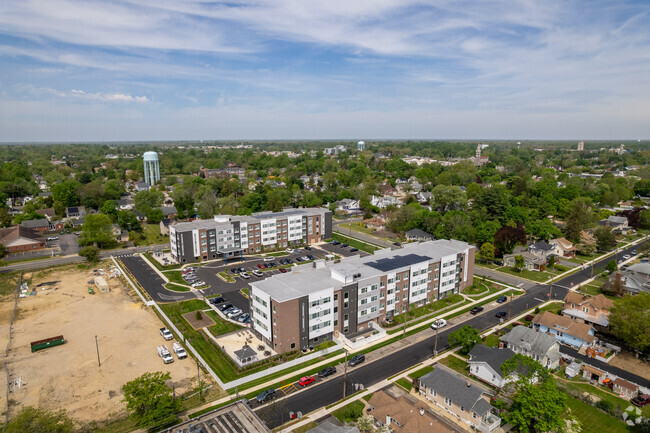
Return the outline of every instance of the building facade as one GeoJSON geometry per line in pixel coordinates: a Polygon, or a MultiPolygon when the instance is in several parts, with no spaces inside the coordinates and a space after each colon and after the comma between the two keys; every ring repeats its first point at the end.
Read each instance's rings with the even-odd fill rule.
{"type": "Polygon", "coordinates": [[[294,267],[291,273],[275,275],[264,280],[251,282],[250,301],[251,305],[252,329],[277,352],[282,353],[294,350],[307,349],[342,333],[345,337],[350,338],[370,332],[384,321],[404,312],[411,306],[421,306],[461,291],[473,283],[473,273],[475,248],[467,243],[453,240],[439,240],[405,245],[402,249],[377,251],[374,255],[365,257],[355,256],[344,258],[339,263],[329,264],[323,261],[315,261],[312,266],[305,265],[294,267]]]}
{"type": "Polygon", "coordinates": [[[303,209],[286,209],[281,212],[262,212],[247,216],[217,215],[214,219],[179,223],[169,226],[171,256],[180,263],[185,263],[257,253],[283,248],[293,245],[316,243],[331,237],[332,223],[332,215],[329,210],[322,208],[305,208],[303,209]]]}

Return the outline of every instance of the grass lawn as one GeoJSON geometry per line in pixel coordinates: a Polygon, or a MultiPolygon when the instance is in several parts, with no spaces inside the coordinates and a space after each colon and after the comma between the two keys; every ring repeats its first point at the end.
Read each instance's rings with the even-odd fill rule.
{"type": "Polygon", "coordinates": [[[473,296],[486,293],[489,291],[488,287],[484,284],[483,283],[475,282],[473,285],[468,288],[467,288],[462,292],[466,295],[473,296]]]}
{"type": "Polygon", "coordinates": [[[434,370],[434,366],[426,366],[413,372],[408,375],[409,377],[413,379],[417,379],[425,375],[434,370]]]}
{"type": "Polygon", "coordinates": [[[475,262],[475,265],[481,267],[494,270],[495,269],[499,268],[500,266],[493,264],[494,263],[475,262]]]}
{"type": "MultiPolygon", "coordinates": [[[[562,307],[562,302],[555,302],[540,308],[540,313],[547,311],[549,311],[555,314],[560,314],[562,307]]],[[[534,313],[535,312],[531,313],[534,314],[534,313]]]]}
{"type": "Polygon", "coordinates": [[[332,239],[338,241],[342,243],[346,243],[352,247],[358,248],[360,250],[370,253],[372,253],[380,248],[374,245],[360,241],[354,238],[346,236],[337,232],[333,234],[332,239]]]}
{"type": "Polygon", "coordinates": [[[142,233],[145,237],[145,239],[136,241],[138,246],[144,246],[160,244],[167,243],[169,242],[169,238],[162,235],[160,231],[160,224],[143,224],[143,231],[142,233]]]}
{"type": "Polygon", "coordinates": [[[491,335],[486,336],[484,340],[484,345],[488,346],[493,348],[498,346],[499,342],[499,337],[493,334],[489,334],[491,335]]]}
{"type": "Polygon", "coordinates": [[[190,290],[190,288],[189,287],[181,286],[178,285],[170,282],[165,285],[165,288],[172,291],[181,292],[189,292],[190,290]]]}
{"type": "Polygon", "coordinates": [[[205,312],[211,319],[215,321],[215,325],[208,328],[212,334],[212,335],[216,336],[239,330],[244,327],[233,323],[223,319],[218,313],[212,310],[209,310],[205,312]]]}
{"type": "Polygon", "coordinates": [[[163,271],[164,276],[168,278],[170,282],[186,285],[189,284],[182,278],[182,274],[181,271],[177,270],[169,270],[167,271],[163,271]]]}
{"type": "Polygon", "coordinates": [[[629,431],[623,421],[617,419],[600,411],[600,410],[585,403],[576,398],[569,396],[567,400],[567,405],[571,410],[573,415],[580,421],[583,432],[589,432],[626,433],[629,431]]]}
{"type": "Polygon", "coordinates": [[[467,362],[453,355],[450,355],[440,360],[440,363],[462,374],[467,375],[468,373],[468,366],[467,362]]]}
{"type": "Polygon", "coordinates": [[[413,385],[412,384],[410,381],[404,378],[399,378],[395,383],[407,390],[409,393],[411,390],[413,385]]]}
{"type": "Polygon", "coordinates": [[[236,282],[234,281],[236,280],[227,273],[228,272],[223,271],[221,272],[220,272],[217,274],[224,278],[227,282],[232,283],[236,282]]]}
{"type": "Polygon", "coordinates": [[[581,286],[581,288],[582,292],[591,295],[597,295],[601,293],[601,289],[605,281],[605,280],[600,279],[598,278],[586,285],[581,286]]]}
{"type": "Polygon", "coordinates": [[[292,429],[292,433],[304,433],[316,427],[317,427],[318,424],[315,422],[311,422],[309,423],[304,425],[293,430],[292,429]]]}
{"type": "MultiPolygon", "coordinates": [[[[612,406],[617,408],[622,412],[632,404],[628,401],[620,398],[608,389],[601,387],[596,387],[583,381],[575,381],[576,379],[569,381],[563,380],[557,380],[558,387],[580,393],[586,392],[598,396],[600,399],[609,401],[612,405],[612,406]]],[[[646,417],[650,417],[650,406],[646,406],[642,408],[642,416],[646,417]]]]}
{"type": "Polygon", "coordinates": [[[366,234],[372,235],[374,232],[373,230],[359,225],[359,223],[342,223],[344,224],[339,224],[339,227],[343,227],[355,231],[366,234]]]}
{"type": "MultiPolygon", "coordinates": [[[[427,314],[432,313],[455,304],[460,304],[464,299],[460,294],[455,294],[441,300],[436,301],[421,307],[413,308],[405,314],[407,322],[413,319],[418,318],[427,314]]],[[[403,324],[404,320],[404,314],[401,314],[394,316],[392,327],[398,326],[399,324],[403,324]]]]}
{"type": "Polygon", "coordinates": [[[357,400],[350,403],[330,413],[342,423],[348,422],[352,423],[353,422],[363,415],[363,410],[365,406],[363,402],[357,400]]]}
{"type": "Polygon", "coordinates": [[[281,252],[267,253],[263,255],[265,256],[267,256],[278,257],[290,255],[286,252],[282,251],[281,252]]]}
{"type": "Polygon", "coordinates": [[[518,272],[512,268],[503,266],[497,269],[497,271],[509,274],[518,277],[524,278],[535,281],[540,282],[544,282],[548,281],[550,274],[546,272],[531,271],[524,269],[520,272],[518,272]]]}

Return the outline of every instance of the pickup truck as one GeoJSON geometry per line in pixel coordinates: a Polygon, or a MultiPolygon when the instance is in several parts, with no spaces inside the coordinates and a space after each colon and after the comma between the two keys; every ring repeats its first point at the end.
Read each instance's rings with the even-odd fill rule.
{"type": "Polygon", "coordinates": [[[175,361],[174,360],[170,353],[168,349],[165,345],[162,345],[157,348],[159,356],[162,358],[165,364],[173,363],[175,361]]]}
{"type": "Polygon", "coordinates": [[[187,358],[187,354],[184,348],[182,347],[180,343],[174,341],[173,346],[173,350],[176,354],[179,359],[183,359],[187,358]]]}
{"type": "Polygon", "coordinates": [[[160,328],[160,334],[164,339],[168,341],[173,339],[173,335],[167,328],[163,327],[164,328],[160,328]]]}

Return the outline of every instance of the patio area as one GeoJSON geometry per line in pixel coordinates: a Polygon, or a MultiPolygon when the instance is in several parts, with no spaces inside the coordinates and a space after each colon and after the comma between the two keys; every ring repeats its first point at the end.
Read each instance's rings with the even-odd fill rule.
{"type": "Polygon", "coordinates": [[[241,330],[214,337],[215,342],[239,365],[243,366],[263,360],[278,355],[271,347],[261,340],[252,332],[248,329],[241,329],[241,330]]]}
{"type": "Polygon", "coordinates": [[[179,263],[172,257],[172,256],[170,252],[153,251],[152,257],[162,265],[164,266],[169,265],[175,265],[179,263]]]}

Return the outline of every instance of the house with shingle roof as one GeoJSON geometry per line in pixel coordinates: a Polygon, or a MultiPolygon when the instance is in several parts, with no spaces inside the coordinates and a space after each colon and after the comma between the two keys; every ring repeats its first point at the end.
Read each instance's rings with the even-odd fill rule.
{"type": "Polygon", "coordinates": [[[626,234],[630,228],[629,226],[627,217],[615,216],[612,215],[605,219],[599,221],[598,224],[602,226],[609,227],[615,232],[619,233],[626,234]]]}
{"type": "Polygon", "coordinates": [[[545,367],[551,369],[556,368],[559,364],[560,354],[558,341],[551,335],[526,327],[522,325],[517,325],[510,332],[500,337],[500,341],[504,343],[506,347],[510,349],[514,352],[528,356],[539,362],[545,367]]]}
{"type": "Polygon", "coordinates": [[[620,283],[625,294],[634,295],[643,292],[650,293],[650,263],[638,263],[628,267],[627,269],[611,274],[608,281],[603,286],[603,290],[613,290],[616,284],[616,280],[620,273],[620,283]]]}
{"type": "Polygon", "coordinates": [[[49,221],[44,218],[42,219],[26,220],[21,222],[21,226],[26,228],[35,230],[42,234],[49,231],[49,221]]]}
{"type": "Polygon", "coordinates": [[[551,240],[551,243],[555,243],[558,250],[560,254],[559,255],[563,257],[571,258],[575,258],[577,249],[572,242],[568,241],[566,238],[562,237],[563,238],[558,238],[551,240]]]}
{"type": "Polygon", "coordinates": [[[507,383],[513,380],[504,376],[501,367],[503,363],[512,358],[515,354],[512,350],[505,348],[492,348],[479,344],[473,347],[469,354],[469,358],[468,362],[469,366],[470,374],[476,377],[480,380],[498,388],[502,388],[507,383]]]}
{"type": "Polygon", "coordinates": [[[426,400],[451,414],[472,428],[484,432],[492,432],[500,426],[501,419],[492,413],[492,407],[489,402],[490,394],[475,382],[437,363],[434,370],[420,378],[420,393],[426,400]]]}
{"type": "Polygon", "coordinates": [[[562,311],[562,315],[582,323],[597,325],[603,327],[607,327],[609,323],[608,319],[610,310],[614,302],[601,294],[594,296],[573,292],[568,292],[564,299],[564,303],[562,311]]]}
{"type": "Polygon", "coordinates": [[[575,347],[577,349],[584,347],[592,347],[596,341],[594,328],[591,324],[579,323],[566,316],[557,315],[548,311],[546,311],[535,316],[532,321],[532,325],[534,329],[544,333],[548,333],[554,336],[561,343],[575,347]]]}
{"type": "Polygon", "coordinates": [[[0,228],[0,243],[5,247],[7,252],[10,253],[30,251],[42,249],[46,248],[46,240],[39,232],[33,229],[21,226],[12,226],[7,228],[0,228]]]}

